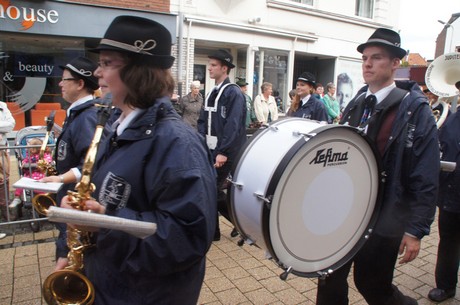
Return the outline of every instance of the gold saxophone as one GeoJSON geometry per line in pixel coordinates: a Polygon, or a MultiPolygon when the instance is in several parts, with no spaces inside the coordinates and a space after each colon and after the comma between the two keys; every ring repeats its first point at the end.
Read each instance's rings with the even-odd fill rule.
{"type": "MultiPolygon", "coordinates": [[[[52,176],[59,175],[54,165],[54,162],[51,164],[44,160],[44,155],[48,142],[50,133],[54,125],[54,121],[55,111],[53,110],[50,114],[45,120],[46,124],[46,132],[45,137],[42,143],[39,154],[39,160],[37,164],[38,169],[46,176],[52,176]]],[[[54,194],[48,193],[42,193],[35,195],[32,199],[32,204],[39,214],[46,216],[46,210],[51,206],[56,206],[56,202],[54,198],[54,194]]]]}
{"type": "MultiPolygon", "coordinates": [[[[95,290],[89,279],[80,272],[83,267],[83,252],[91,246],[90,237],[89,232],[76,229],[68,226],[67,231],[67,244],[69,248],[68,258],[69,264],[65,269],[57,271],[48,276],[43,285],[43,297],[48,304],[71,304],[86,305],[93,304],[95,296],[95,290]]],[[[105,124],[110,114],[110,106],[106,105],[95,105],[99,108],[96,130],[89,148],[85,157],[82,173],[82,177],[80,181],[76,186],[75,191],[68,191],[69,204],[74,208],[80,210],[86,210],[84,201],[92,199],[91,194],[95,191],[95,186],[90,180],[96,157],[98,148],[103,132],[105,124]]]]}
{"type": "Polygon", "coordinates": [[[49,136],[52,129],[54,125],[54,120],[55,112],[54,109],[46,119],[46,134],[41,147],[40,150],[39,157],[39,161],[37,162],[37,166],[42,173],[46,176],[51,176],[58,175],[58,173],[54,165],[49,163],[44,160],[44,154],[49,140],[49,136]]]}

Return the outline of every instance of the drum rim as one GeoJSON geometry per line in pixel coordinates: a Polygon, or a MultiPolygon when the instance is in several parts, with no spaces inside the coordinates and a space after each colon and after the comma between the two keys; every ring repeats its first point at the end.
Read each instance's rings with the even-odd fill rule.
{"type": "MultiPolygon", "coordinates": [[[[346,255],[330,266],[321,270],[317,270],[313,272],[306,272],[298,271],[285,265],[280,261],[275,252],[270,234],[269,226],[270,208],[266,205],[263,206],[261,223],[263,236],[266,247],[272,258],[282,269],[286,270],[290,269],[291,273],[301,277],[318,277],[332,270],[336,270],[344,265],[351,260],[364,245],[367,240],[366,236],[370,236],[369,229],[372,232],[378,219],[380,212],[383,199],[383,186],[384,182],[382,168],[383,164],[379,153],[376,146],[364,132],[354,127],[342,125],[328,125],[321,126],[311,131],[311,133],[333,132],[333,129],[337,127],[349,129],[361,136],[368,144],[374,155],[377,168],[376,171],[379,175],[377,181],[378,186],[374,210],[366,227],[358,241],[346,255]]],[[[272,199],[278,185],[280,179],[291,159],[304,145],[309,143],[300,138],[291,148],[282,160],[278,165],[270,179],[265,197],[272,199]]]]}

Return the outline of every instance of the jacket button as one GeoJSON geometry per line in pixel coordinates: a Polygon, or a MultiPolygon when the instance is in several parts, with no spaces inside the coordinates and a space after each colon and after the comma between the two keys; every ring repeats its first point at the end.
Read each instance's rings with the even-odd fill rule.
{"type": "Polygon", "coordinates": [[[151,134],[152,131],[150,130],[146,130],[146,134],[148,135],[151,134]]]}

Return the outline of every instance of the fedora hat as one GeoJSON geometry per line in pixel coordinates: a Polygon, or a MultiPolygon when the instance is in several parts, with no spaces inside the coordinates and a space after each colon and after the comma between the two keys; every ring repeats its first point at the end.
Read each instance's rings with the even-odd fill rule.
{"type": "Polygon", "coordinates": [[[243,87],[248,85],[248,84],[245,80],[244,78],[240,78],[236,83],[239,87],[243,87]]]}
{"type": "Polygon", "coordinates": [[[315,89],[316,87],[316,79],[314,75],[308,72],[303,72],[297,79],[297,81],[303,81],[307,83],[310,83],[315,89]]]}
{"type": "Polygon", "coordinates": [[[89,87],[94,90],[99,89],[98,78],[94,76],[94,72],[98,67],[96,63],[86,57],[78,57],[73,59],[68,63],[64,66],[59,66],[62,70],[66,69],[73,72],[78,75],[82,79],[83,79],[88,86],[89,87]]]}
{"type": "Polygon", "coordinates": [[[98,47],[92,50],[94,52],[105,50],[117,51],[140,56],[156,67],[167,69],[171,67],[175,59],[171,54],[172,39],[169,31],[164,26],[157,22],[149,19],[133,16],[118,16],[112,21],[98,47]]]}
{"type": "Polygon", "coordinates": [[[396,32],[392,30],[384,28],[378,28],[369,38],[367,42],[359,45],[357,48],[357,52],[363,53],[364,49],[368,46],[373,45],[379,45],[388,47],[393,53],[395,55],[400,59],[401,59],[407,54],[406,50],[405,50],[400,47],[401,43],[400,35],[396,32]]]}
{"type": "Polygon", "coordinates": [[[233,68],[236,66],[232,63],[233,61],[233,56],[227,51],[223,49],[220,49],[213,52],[213,53],[208,56],[208,58],[220,60],[223,64],[227,65],[229,68],[233,68]]]}

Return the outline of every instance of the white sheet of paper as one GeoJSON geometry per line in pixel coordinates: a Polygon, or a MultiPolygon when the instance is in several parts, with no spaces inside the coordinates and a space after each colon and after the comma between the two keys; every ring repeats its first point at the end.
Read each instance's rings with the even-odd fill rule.
{"type": "Polygon", "coordinates": [[[63,183],[47,182],[40,182],[31,178],[23,177],[13,184],[14,189],[15,188],[20,188],[33,190],[49,192],[54,193],[58,192],[61,187],[62,187],[63,183]]]}

